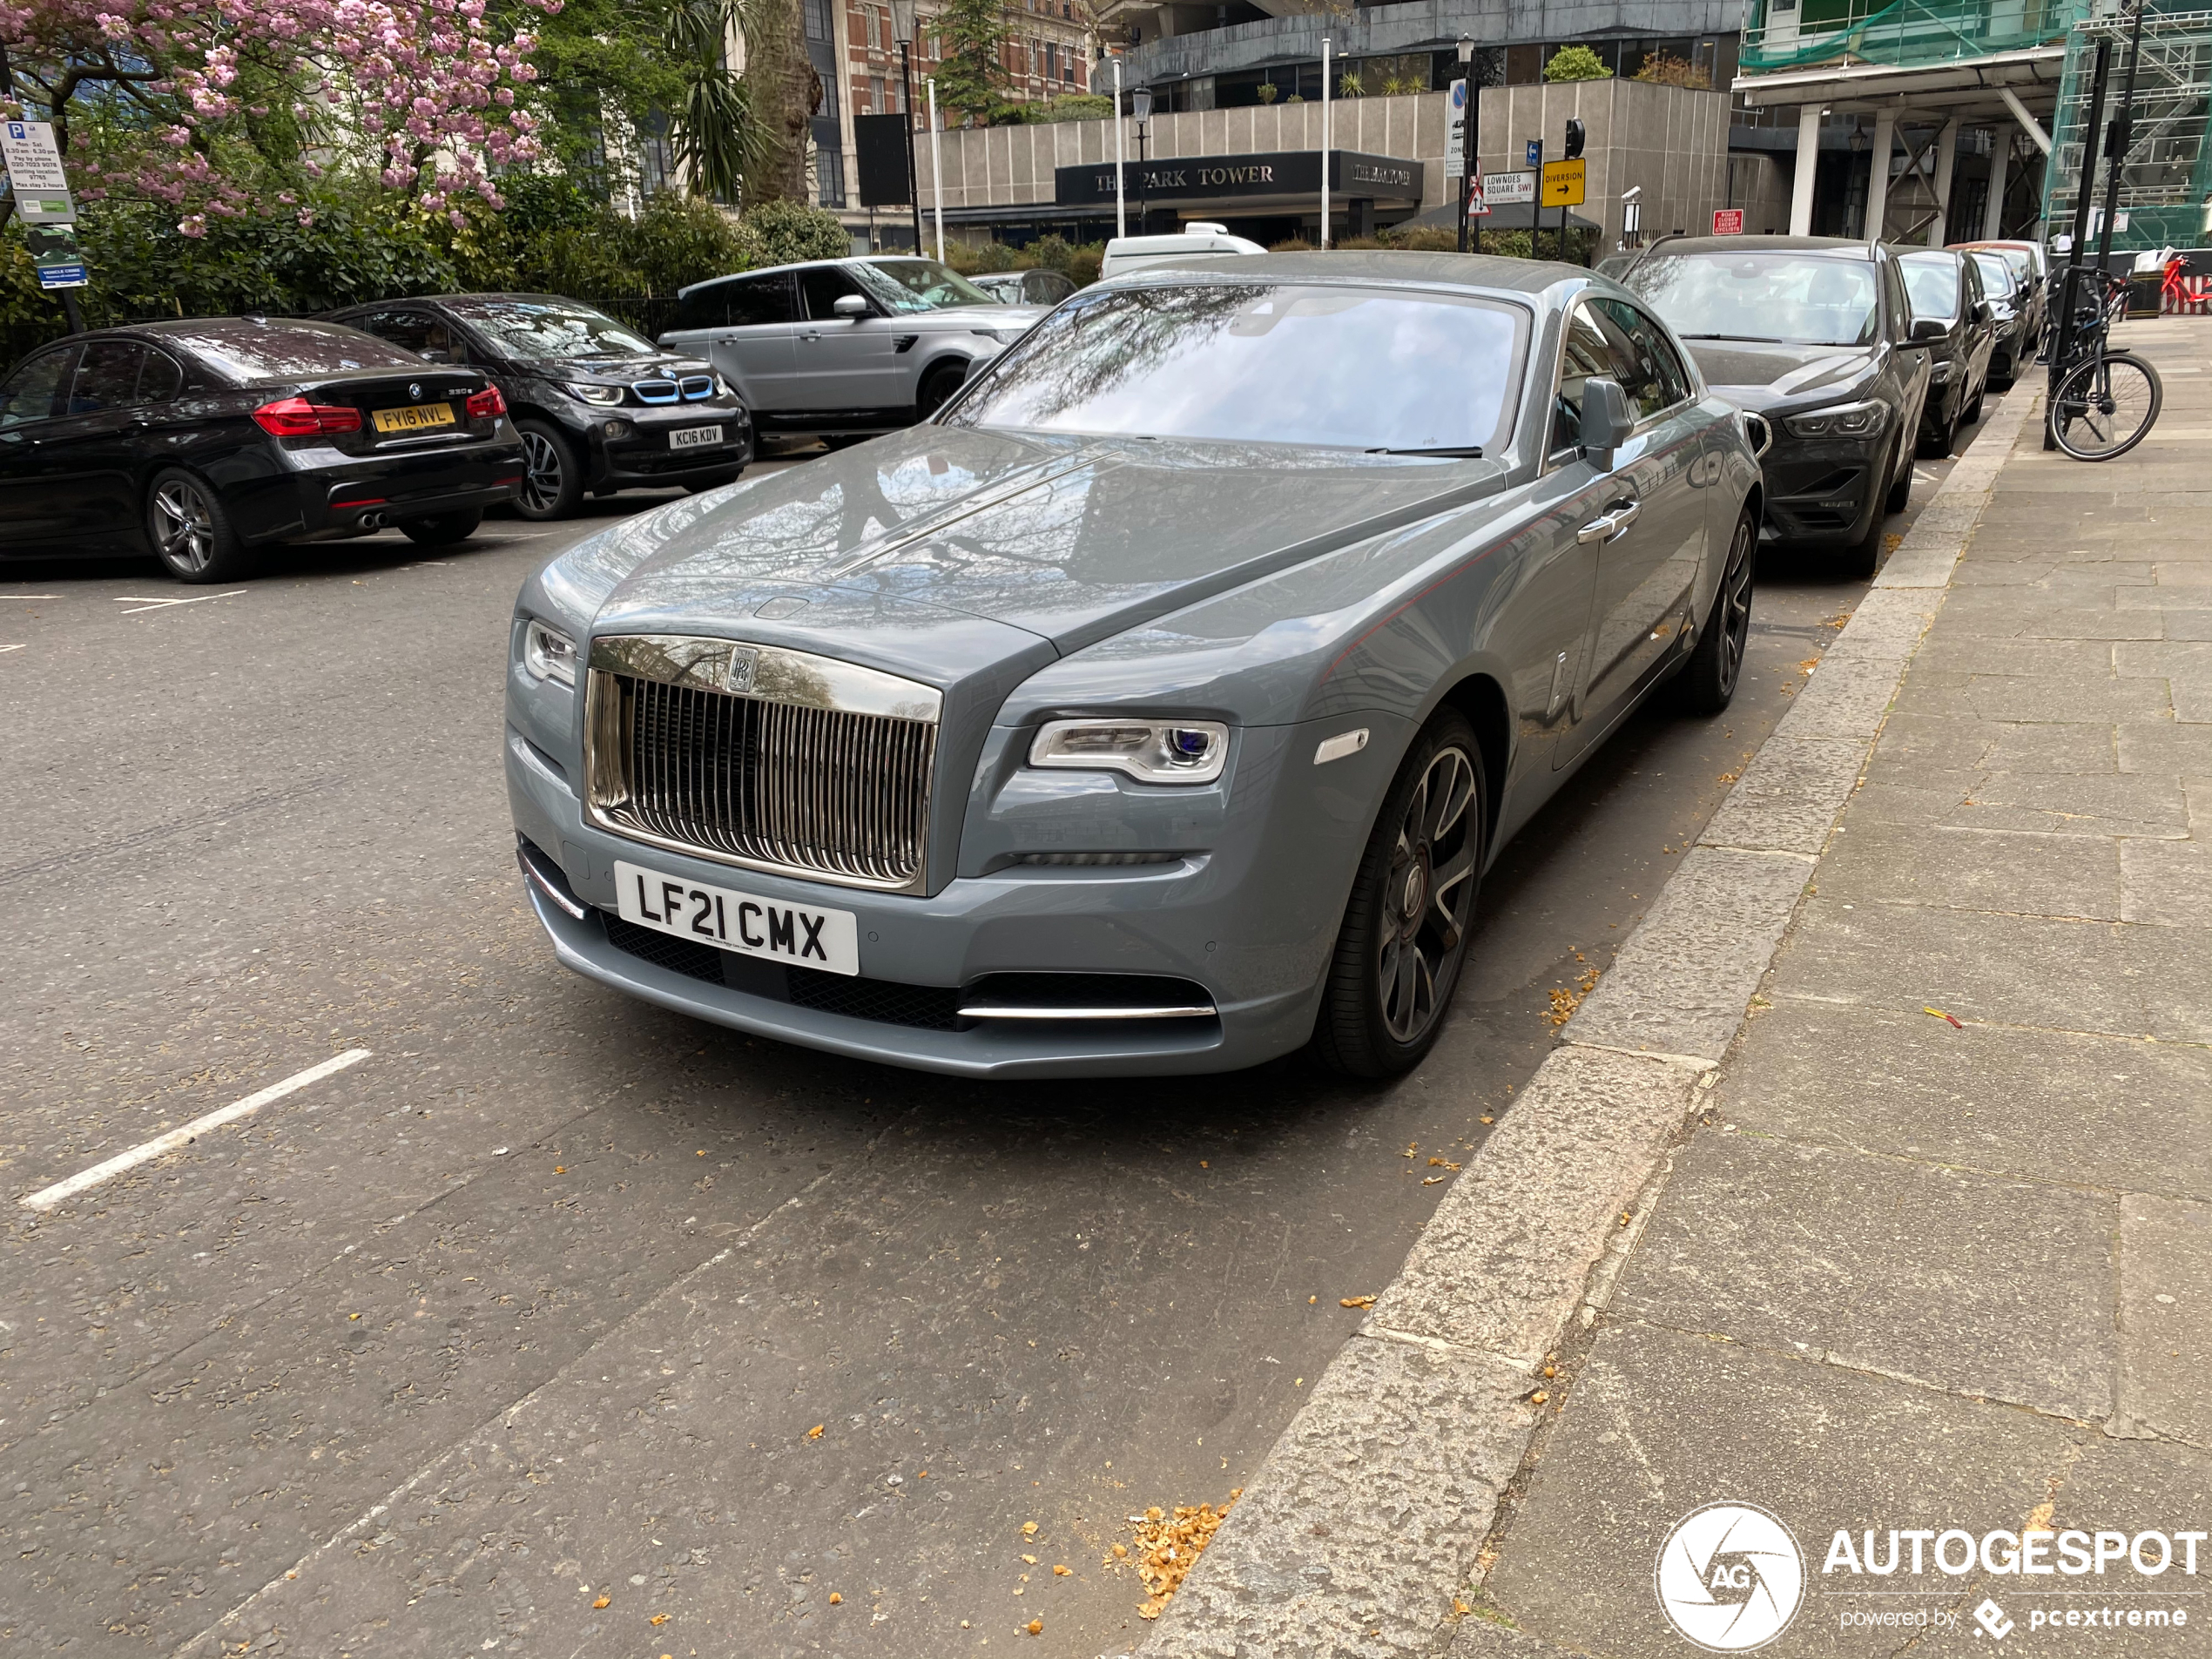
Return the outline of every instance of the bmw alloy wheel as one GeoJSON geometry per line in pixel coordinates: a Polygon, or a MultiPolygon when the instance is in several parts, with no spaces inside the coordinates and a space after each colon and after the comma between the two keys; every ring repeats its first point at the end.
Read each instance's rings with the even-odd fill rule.
{"type": "Polygon", "coordinates": [[[157,552],[179,575],[194,575],[206,570],[215,554],[216,531],[212,509],[200,489],[185,478],[172,478],[159,484],[153,496],[153,528],[157,552]]]}
{"type": "Polygon", "coordinates": [[[525,462],[524,475],[518,492],[524,509],[536,516],[550,515],[556,509],[563,491],[563,458],[551,439],[538,432],[525,428],[521,434],[525,462]]]}
{"type": "Polygon", "coordinates": [[[1462,941],[1471,907],[1476,840],[1471,832],[1475,771],[1466,751],[1453,745],[1434,753],[1406,804],[1385,881],[1377,978],[1384,1026],[1393,1042],[1409,1043],[1424,1035],[1440,1012],[1440,987],[1449,991],[1448,964],[1462,941]]]}

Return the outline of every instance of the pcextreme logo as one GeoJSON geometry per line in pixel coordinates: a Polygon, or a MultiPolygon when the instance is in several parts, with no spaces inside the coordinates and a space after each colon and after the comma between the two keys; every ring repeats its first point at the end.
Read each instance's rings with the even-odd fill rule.
{"type": "Polygon", "coordinates": [[[1661,1607],[1679,1634],[1702,1649],[1718,1653],[1743,1653],[1770,1643],[1790,1626],[1805,1594],[1805,1560],[1793,1534],[1777,1517],[1757,1506],[1725,1501],[1703,1506],[1675,1525],[1662,1546],[1655,1570],[1655,1586],[1661,1607]]]}

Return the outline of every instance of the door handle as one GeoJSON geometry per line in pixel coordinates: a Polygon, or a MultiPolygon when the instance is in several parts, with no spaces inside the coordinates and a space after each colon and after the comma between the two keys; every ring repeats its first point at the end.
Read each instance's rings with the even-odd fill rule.
{"type": "Polygon", "coordinates": [[[1585,524],[1577,531],[1576,539],[1579,544],[1605,543],[1615,539],[1630,527],[1640,514],[1641,503],[1631,500],[1615,503],[1608,512],[1585,524]]]}
{"type": "Polygon", "coordinates": [[[801,334],[799,338],[804,341],[817,341],[821,337],[819,331],[810,331],[801,334]]]}

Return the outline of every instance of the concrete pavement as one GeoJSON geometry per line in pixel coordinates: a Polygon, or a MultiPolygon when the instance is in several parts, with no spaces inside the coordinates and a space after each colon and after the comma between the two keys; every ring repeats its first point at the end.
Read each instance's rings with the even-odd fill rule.
{"type": "Polygon", "coordinates": [[[2161,368],[2167,404],[2152,437],[2122,460],[2092,467],[2040,452],[2033,421],[2006,458],[1852,792],[1694,1128],[1679,1147],[1595,1324],[1566,1358],[1538,1434],[1437,1639],[1454,1652],[1677,1656],[1692,1650],[1661,1607],[1653,1567],[1677,1522],[1716,1501],[1760,1506],[1784,1521],[1805,1552],[1804,1600],[1770,1651],[1788,1655],[2047,1649],[2142,1655],[2212,1652],[2212,1550],[2162,1572],[2010,1573],[2003,1542],[1960,1571],[1855,1572],[1831,1554],[1838,1529],[1881,1550],[1891,1529],[2202,1533],[2212,1522],[2212,329],[2179,320],[2127,325],[2122,341],[2161,368]]]}

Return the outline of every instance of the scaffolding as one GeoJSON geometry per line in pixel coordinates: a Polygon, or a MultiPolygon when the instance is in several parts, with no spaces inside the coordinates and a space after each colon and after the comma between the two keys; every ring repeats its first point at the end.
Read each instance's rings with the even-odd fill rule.
{"type": "Polygon", "coordinates": [[[1757,73],[1829,64],[1869,63],[1909,68],[1937,65],[2055,44],[2090,15],[2090,0],[1757,0],[1748,10],[1739,60],[1742,71],[1757,73]]]}
{"type": "MultiPolygon", "coordinates": [[[[2144,10],[2128,149],[2121,168],[2121,185],[2112,245],[2116,251],[2205,246],[2208,198],[2212,198],[2212,150],[2206,145],[2208,102],[2212,100],[2212,10],[2152,8],[2144,10]]],[[[2047,234],[2070,233],[2079,197],[2096,45],[2100,39],[2113,40],[2107,111],[2112,115],[2127,77],[2128,44],[2135,20],[2131,11],[2103,8],[2069,30],[2066,63],[2052,130],[2053,154],[2046,175],[2044,209],[2047,234]]],[[[2108,158],[2102,140],[2089,194],[2094,209],[2102,209],[2108,158]]]]}

